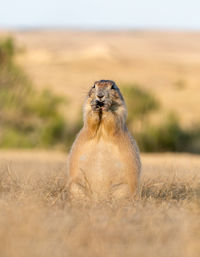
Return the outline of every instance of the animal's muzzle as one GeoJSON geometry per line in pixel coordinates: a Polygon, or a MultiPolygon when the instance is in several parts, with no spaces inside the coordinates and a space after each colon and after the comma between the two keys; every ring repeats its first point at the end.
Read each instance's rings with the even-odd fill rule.
{"type": "Polygon", "coordinates": [[[104,101],[105,97],[104,94],[100,93],[98,94],[97,95],[97,100],[101,102],[104,101]]]}

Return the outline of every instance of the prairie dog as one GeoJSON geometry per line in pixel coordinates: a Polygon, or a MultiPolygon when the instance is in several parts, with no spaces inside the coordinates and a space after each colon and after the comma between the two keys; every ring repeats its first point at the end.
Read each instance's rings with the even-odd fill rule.
{"type": "Polygon", "coordinates": [[[68,159],[68,191],[71,199],[76,199],[78,200],[87,198],[96,200],[109,199],[118,199],[131,198],[136,194],[139,183],[139,178],[141,170],[141,166],[139,150],[135,140],[130,134],[127,128],[126,123],[127,109],[122,94],[114,81],[108,80],[101,80],[95,82],[88,92],[83,108],[84,112],[84,126],[80,131],[73,144],[68,159]]]}

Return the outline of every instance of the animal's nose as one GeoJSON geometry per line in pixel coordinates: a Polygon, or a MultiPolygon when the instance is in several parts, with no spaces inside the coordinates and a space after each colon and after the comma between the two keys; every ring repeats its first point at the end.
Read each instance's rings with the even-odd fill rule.
{"type": "Polygon", "coordinates": [[[104,96],[103,94],[98,94],[97,96],[100,101],[103,100],[104,96]]]}

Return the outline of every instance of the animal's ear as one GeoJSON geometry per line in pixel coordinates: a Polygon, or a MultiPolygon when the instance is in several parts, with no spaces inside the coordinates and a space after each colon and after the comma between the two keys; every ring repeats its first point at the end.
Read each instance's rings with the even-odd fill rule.
{"type": "Polygon", "coordinates": [[[116,89],[115,84],[112,84],[111,89],[115,90],[116,89]]]}

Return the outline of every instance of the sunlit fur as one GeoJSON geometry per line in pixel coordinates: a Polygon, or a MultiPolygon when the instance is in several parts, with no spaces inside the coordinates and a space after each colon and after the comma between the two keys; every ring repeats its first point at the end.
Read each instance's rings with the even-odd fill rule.
{"type": "Polygon", "coordinates": [[[81,199],[85,198],[94,199],[108,199],[113,198],[115,199],[132,198],[137,191],[139,183],[139,177],[141,169],[139,150],[135,141],[129,133],[126,124],[126,120],[127,112],[125,103],[119,89],[113,81],[107,80],[101,80],[94,83],[89,92],[86,98],[84,106],[84,125],[76,139],[73,145],[69,156],[68,165],[68,186],[71,199],[81,199]]]}

